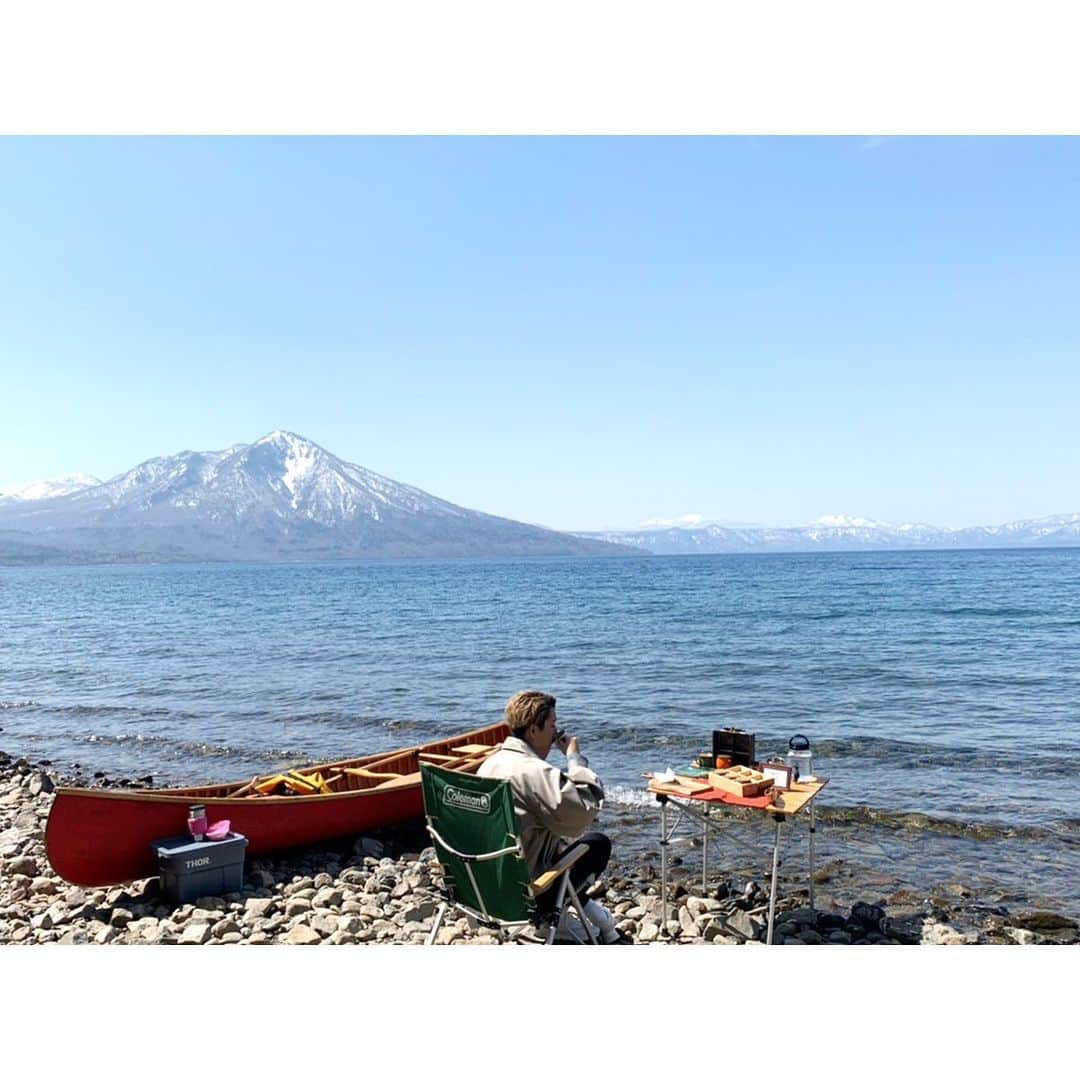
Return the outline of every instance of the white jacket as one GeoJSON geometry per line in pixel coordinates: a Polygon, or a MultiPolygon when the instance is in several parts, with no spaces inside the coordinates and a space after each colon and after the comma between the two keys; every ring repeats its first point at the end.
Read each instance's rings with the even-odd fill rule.
{"type": "Polygon", "coordinates": [[[482,763],[477,776],[509,780],[514,798],[517,825],[534,878],[555,863],[566,846],[565,840],[579,837],[594,821],[603,805],[604,789],[597,775],[585,765],[579,755],[570,754],[565,772],[538,756],[524,740],[512,736],[503,741],[502,748],[482,763]]]}

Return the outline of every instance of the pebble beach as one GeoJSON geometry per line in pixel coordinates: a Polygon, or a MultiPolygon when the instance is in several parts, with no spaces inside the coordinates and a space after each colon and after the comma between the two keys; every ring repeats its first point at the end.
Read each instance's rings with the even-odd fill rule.
{"type": "MultiPolygon", "coordinates": [[[[173,907],[163,901],[156,878],[109,888],[85,889],[67,884],[50,870],[44,846],[45,827],[56,786],[73,782],[48,766],[0,752],[0,945],[92,944],[301,945],[421,944],[429,933],[440,899],[440,869],[422,827],[412,826],[247,860],[242,890],[173,907]]],[[[960,881],[924,897],[903,889],[884,896],[870,881],[861,892],[858,878],[844,882],[842,907],[826,893],[838,867],[825,865],[814,877],[821,885],[812,911],[805,886],[783,882],[777,917],[777,944],[1076,944],[1080,939],[1078,921],[1065,913],[1012,909],[982,900],[960,881]]],[[[711,882],[708,894],[678,856],[673,859],[667,925],[663,925],[658,869],[647,863],[631,866],[621,864],[617,853],[593,894],[614,914],[623,936],[634,944],[715,945],[756,945],[764,943],[768,906],[768,881],[739,877],[711,882]]],[[[438,934],[439,943],[463,946],[497,943],[494,934],[450,913],[438,934]]],[[[97,776],[96,785],[138,787],[153,782],[97,776]]]]}

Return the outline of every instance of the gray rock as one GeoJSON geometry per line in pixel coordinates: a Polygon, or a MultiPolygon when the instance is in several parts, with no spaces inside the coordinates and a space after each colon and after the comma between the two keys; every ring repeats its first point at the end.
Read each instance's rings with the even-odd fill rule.
{"type": "Polygon", "coordinates": [[[377,859],[382,857],[385,849],[382,843],[370,837],[361,837],[357,842],[355,850],[360,853],[366,856],[373,857],[377,859]]]}
{"type": "Polygon", "coordinates": [[[823,944],[823,939],[820,934],[813,930],[804,930],[798,934],[798,938],[803,944],[812,945],[818,945],[823,944]]]}
{"type": "Polygon", "coordinates": [[[204,944],[211,939],[212,929],[209,923],[205,922],[193,922],[186,925],[179,940],[180,944],[194,944],[199,945],[204,944]]]}
{"type": "Polygon", "coordinates": [[[679,909],[678,921],[683,937],[695,937],[699,936],[699,930],[694,917],[686,906],[679,909]]]}
{"type": "Polygon", "coordinates": [[[24,875],[14,875],[9,879],[8,892],[8,898],[15,902],[25,899],[31,895],[32,879],[24,875]]]}
{"type": "Polygon", "coordinates": [[[56,901],[49,907],[47,912],[51,917],[54,926],[57,926],[69,920],[69,912],[66,904],[62,901],[56,901]]]}
{"type": "MultiPolygon", "coordinates": [[[[926,945],[954,945],[967,943],[966,939],[964,934],[951,925],[934,922],[927,922],[923,927],[920,943],[926,945]]],[[[870,940],[871,934],[866,940],[870,940]]]]}
{"type": "Polygon", "coordinates": [[[332,914],[321,914],[313,916],[309,921],[308,925],[322,936],[328,936],[334,933],[338,928],[338,924],[337,917],[332,914]]]}
{"type": "Polygon", "coordinates": [[[1023,945],[1030,945],[1036,943],[1036,936],[1033,931],[1017,927],[1010,926],[1005,928],[1004,932],[1018,944],[1023,945]]]}
{"type": "Polygon", "coordinates": [[[215,913],[227,911],[229,906],[227,901],[223,898],[218,896],[204,896],[199,898],[195,901],[197,910],[206,913],[208,918],[215,913]]]}
{"type": "Polygon", "coordinates": [[[117,929],[124,930],[131,922],[133,917],[131,912],[125,908],[114,908],[109,917],[109,925],[117,929]]]}
{"type": "Polygon", "coordinates": [[[404,922],[417,922],[424,921],[433,917],[437,908],[437,904],[433,901],[424,901],[418,905],[405,909],[404,914],[404,922]]]}
{"type": "Polygon", "coordinates": [[[743,911],[736,911],[727,917],[726,921],[728,928],[746,940],[756,940],[764,929],[766,924],[762,919],[750,915],[743,911]]]}
{"type": "Polygon", "coordinates": [[[240,934],[241,927],[232,917],[228,917],[219,921],[212,926],[212,934],[214,938],[222,939],[229,935],[240,934]]]}
{"type": "Polygon", "coordinates": [[[1008,917],[1008,925],[1033,931],[1040,934],[1049,932],[1065,930],[1079,930],[1080,926],[1076,920],[1050,912],[1037,911],[1008,917]]]}
{"type": "Polygon", "coordinates": [[[175,937],[169,933],[166,927],[158,921],[153,922],[142,927],[139,937],[141,941],[146,944],[165,944],[167,939],[171,943],[175,941],[175,937]]]}
{"type": "Polygon", "coordinates": [[[296,925],[284,936],[284,943],[291,945],[306,945],[319,944],[322,939],[319,933],[309,926],[303,925],[296,925]]]}
{"type": "Polygon", "coordinates": [[[5,868],[6,872],[11,875],[22,875],[32,879],[37,877],[39,869],[38,864],[36,859],[30,856],[23,855],[12,859],[5,868]]]}
{"type": "Polygon", "coordinates": [[[841,930],[834,930],[829,933],[827,941],[831,944],[836,944],[849,945],[853,942],[850,934],[841,930]]]}
{"type": "Polygon", "coordinates": [[[31,775],[27,784],[27,791],[33,798],[43,793],[52,793],[55,789],[52,781],[45,773],[36,773],[31,775]]]}
{"type": "Polygon", "coordinates": [[[686,907],[695,918],[717,912],[722,909],[722,905],[720,901],[710,897],[703,898],[692,896],[687,899],[686,907]]]}
{"type": "Polygon", "coordinates": [[[276,899],[257,898],[247,900],[245,906],[245,922],[249,919],[261,918],[265,916],[274,908],[277,903],[276,899]]]}
{"type": "Polygon", "coordinates": [[[922,943],[923,933],[923,928],[926,918],[922,913],[894,918],[886,918],[883,927],[885,933],[902,944],[915,945],[922,943]]]}
{"type": "Polygon", "coordinates": [[[637,932],[637,940],[640,942],[653,942],[658,940],[660,936],[660,928],[659,923],[651,921],[653,919],[643,919],[640,928],[637,932]]]}
{"type": "Polygon", "coordinates": [[[285,907],[285,914],[287,918],[293,918],[299,915],[305,914],[311,911],[312,905],[309,899],[294,896],[289,899],[285,907]]]}
{"type": "Polygon", "coordinates": [[[342,904],[344,899],[342,891],[340,889],[329,887],[323,887],[318,890],[312,900],[312,906],[320,908],[338,908],[342,904]]]}
{"type": "Polygon", "coordinates": [[[704,925],[701,929],[701,937],[706,941],[715,941],[720,937],[728,938],[734,941],[738,940],[731,935],[727,926],[723,919],[716,917],[711,917],[704,925]]]}

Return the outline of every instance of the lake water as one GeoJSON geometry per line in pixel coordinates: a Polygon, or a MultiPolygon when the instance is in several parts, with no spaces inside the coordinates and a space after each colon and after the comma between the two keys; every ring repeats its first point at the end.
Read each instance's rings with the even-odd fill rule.
{"type": "Polygon", "coordinates": [[[247,778],[291,763],[346,757],[411,744],[495,721],[513,691],[534,686],[557,694],[561,725],[575,733],[609,790],[602,822],[642,858],[656,845],[656,803],[643,791],[642,771],[681,765],[709,745],[712,728],[735,725],[757,733],[759,750],[784,752],[791,734],[807,735],[830,785],[819,801],[821,859],[847,858],[919,889],[955,877],[1008,899],[1076,910],[1080,894],[1080,550],[1062,550],[227,565],[0,569],[0,748],[71,771],[153,776],[157,785],[247,778]]]}

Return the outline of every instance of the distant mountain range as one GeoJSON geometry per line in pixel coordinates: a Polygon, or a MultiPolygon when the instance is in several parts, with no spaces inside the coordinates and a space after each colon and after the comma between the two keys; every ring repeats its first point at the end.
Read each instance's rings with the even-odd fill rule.
{"type": "Polygon", "coordinates": [[[989,527],[944,528],[923,524],[892,524],[845,516],[824,517],[805,526],[775,527],[705,522],[691,516],[634,530],[564,533],[466,509],[338,458],[313,442],[289,432],[276,431],[251,444],[151,459],[104,483],[83,473],[33,484],[0,496],[0,564],[193,561],[274,561],[361,558],[556,555],[671,555],[729,553],[1080,546],[1080,512],[989,527]]]}
{"type": "Polygon", "coordinates": [[[187,452],[155,458],[103,483],[84,475],[40,484],[0,497],[0,564],[107,562],[320,560],[355,558],[625,554],[639,553],[609,542],[577,537],[466,509],[344,461],[309,440],[285,431],[276,431],[254,442],[212,452],[187,452]]]}
{"type": "Polygon", "coordinates": [[[574,533],[580,537],[631,546],[652,554],[705,554],[718,553],[938,549],[1023,547],[1080,546],[1080,512],[1000,525],[959,528],[945,528],[922,524],[893,524],[842,516],[824,517],[808,525],[788,527],[730,526],[704,522],[687,526],[654,526],[637,530],[574,533]]]}

